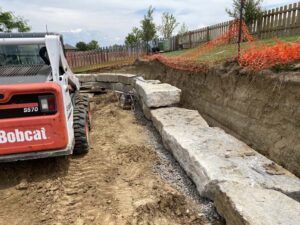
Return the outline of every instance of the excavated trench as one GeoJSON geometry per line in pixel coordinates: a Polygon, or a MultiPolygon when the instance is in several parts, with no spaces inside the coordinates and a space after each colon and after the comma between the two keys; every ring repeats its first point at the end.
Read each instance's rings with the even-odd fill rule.
{"type": "Polygon", "coordinates": [[[258,224],[264,221],[268,224],[297,224],[300,217],[300,180],[289,172],[255,151],[251,147],[285,167],[299,176],[299,86],[300,82],[298,73],[277,74],[267,71],[255,75],[241,68],[233,62],[212,68],[208,72],[195,74],[170,69],[157,62],[140,61],[133,66],[117,69],[124,74],[93,74],[79,75],[83,87],[94,92],[102,92],[104,88],[125,91],[134,90],[139,99],[136,112],[120,110],[115,96],[111,93],[94,97],[92,144],[92,151],[84,157],[70,157],[0,165],[0,198],[1,202],[0,223],[19,224],[146,224],[225,224],[213,208],[213,203],[200,197],[198,193],[213,200],[218,211],[226,220],[228,224],[258,224]],[[162,84],[156,81],[144,80],[137,75],[141,75],[147,79],[156,79],[175,85],[162,84]],[[245,141],[250,147],[246,145],[231,135],[245,141]],[[174,107],[180,100],[182,108],[174,107]],[[193,179],[192,183],[183,170],[193,179]],[[227,131],[230,135],[215,126],[220,127],[227,131]],[[144,118],[141,111],[153,124],[144,118]],[[11,212],[19,211],[18,216],[11,212]],[[175,161],[174,156],[180,164],[175,161]]]}
{"type": "Polygon", "coordinates": [[[170,68],[156,61],[137,61],[134,65],[115,70],[115,72],[123,72],[141,75],[146,79],[152,79],[161,81],[176,86],[182,90],[181,107],[198,110],[200,113],[211,126],[220,127],[232,135],[243,141],[256,150],[300,177],[300,76],[300,72],[283,72],[279,74],[271,72],[269,70],[254,74],[240,67],[234,62],[230,62],[215,66],[211,68],[206,72],[201,72],[195,73],[180,71],[170,68]]]}
{"type": "Polygon", "coordinates": [[[149,122],[143,118],[142,114],[138,109],[134,112],[123,110],[118,106],[117,99],[113,93],[109,92],[108,94],[98,95],[93,98],[95,108],[92,113],[93,120],[92,125],[93,129],[91,133],[92,148],[89,154],[81,157],[70,157],[1,164],[0,169],[0,224],[22,224],[26,225],[45,224],[96,224],[107,225],[111,224],[122,225],[146,225],[217,224],[224,224],[214,209],[212,202],[199,197],[195,187],[169,152],[164,149],[158,136],[149,122]]]}
{"type": "MultiPolygon", "coordinates": [[[[267,224],[283,224],[292,225],[297,224],[300,219],[300,179],[291,173],[253,149],[241,141],[214,125],[209,116],[215,116],[222,115],[222,108],[225,115],[224,119],[234,120],[237,113],[233,115],[228,114],[226,106],[222,100],[226,95],[228,90],[224,88],[222,84],[229,84],[225,79],[240,75],[248,77],[252,81],[256,76],[241,68],[233,62],[224,65],[219,69],[213,68],[205,74],[196,74],[190,77],[180,71],[172,71],[168,73],[169,68],[163,67],[163,71],[159,71],[156,63],[143,61],[132,67],[121,69],[122,73],[94,73],[77,75],[81,82],[84,90],[96,92],[106,88],[133,94],[137,99],[146,118],[151,121],[161,137],[164,146],[171,153],[195,184],[200,195],[212,199],[217,210],[225,219],[228,224],[259,224],[263,221],[267,224]],[[204,119],[197,110],[193,110],[177,107],[181,100],[182,106],[187,99],[190,103],[197,102],[198,98],[200,103],[206,100],[207,105],[203,104],[201,110],[208,110],[211,114],[204,119]],[[181,90],[167,83],[162,83],[158,80],[150,80],[159,77],[171,79],[168,83],[179,82],[178,86],[181,90]],[[204,75],[201,90],[197,90],[199,78],[204,75]],[[220,85],[223,92],[222,96],[215,84],[221,79],[220,85]],[[176,72],[182,76],[183,81],[173,75],[176,72]],[[221,102],[215,102],[216,99],[209,97],[217,95],[221,102]],[[145,65],[149,67],[148,74],[145,75],[145,65]],[[218,110],[217,103],[223,103],[218,110]],[[189,99],[187,94],[191,94],[189,99]],[[210,121],[210,126],[206,121],[210,121]]],[[[235,91],[244,86],[242,82],[240,86],[233,82],[235,86],[232,95],[238,98],[247,96],[253,98],[249,93],[245,95],[245,90],[235,91]]],[[[276,103],[287,108],[287,112],[297,112],[298,105],[292,101],[276,103]]],[[[267,79],[278,79],[281,83],[297,82],[297,73],[287,81],[270,73],[267,79]]],[[[257,115],[262,128],[265,124],[264,113],[257,115]]],[[[267,123],[285,125],[275,117],[267,123]]],[[[290,99],[290,93],[282,97],[290,99]]],[[[265,74],[260,74],[261,78],[266,78],[265,74]]],[[[291,115],[290,120],[298,120],[291,115]]],[[[268,103],[272,101],[272,98],[267,98],[268,103]]],[[[294,149],[294,144],[287,150],[294,149]]],[[[244,103],[249,105],[249,100],[244,103]]],[[[279,130],[283,136],[285,133],[279,130]]]]}

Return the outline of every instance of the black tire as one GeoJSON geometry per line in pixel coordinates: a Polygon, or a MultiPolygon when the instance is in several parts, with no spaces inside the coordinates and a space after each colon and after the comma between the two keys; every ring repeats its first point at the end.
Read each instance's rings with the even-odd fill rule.
{"type": "Polygon", "coordinates": [[[88,98],[86,98],[78,94],[76,94],[74,104],[75,102],[74,111],[74,125],[73,123],[74,128],[75,144],[73,152],[77,155],[84,154],[88,153],[90,147],[89,144],[89,132],[90,128],[89,113],[89,103],[88,98]]]}
{"type": "Polygon", "coordinates": [[[84,108],[85,106],[88,112],[89,120],[88,119],[89,130],[91,130],[92,116],[91,118],[90,104],[89,97],[86,95],[82,95],[77,92],[75,95],[75,105],[84,105],[84,108]]]}

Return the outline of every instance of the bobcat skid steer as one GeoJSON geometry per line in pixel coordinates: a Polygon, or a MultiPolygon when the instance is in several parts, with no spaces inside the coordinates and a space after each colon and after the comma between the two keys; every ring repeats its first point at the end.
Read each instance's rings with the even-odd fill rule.
{"type": "Polygon", "coordinates": [[[11,33],[7,34],[0,34],[0,162],[19,161],[40,158],[44,158],[76,154],[83,154],[88,152],[89,148],[89,134],[90,126],[89,105],[88,98],[79,94],[80,87],[79,82],[70,69],[66,60],[63,47],[62,37],[59,34],[31,33],[16,34],[11,33]]]}

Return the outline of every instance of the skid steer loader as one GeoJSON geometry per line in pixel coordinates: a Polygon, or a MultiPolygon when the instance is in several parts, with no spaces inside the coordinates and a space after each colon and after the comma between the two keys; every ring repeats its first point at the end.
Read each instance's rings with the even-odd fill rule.
{"type": "Polygon", "coordinates": [[[80,85],[78,80],[69,67],[65,57],[62,36],[58,34],[32,33],[10,33],[6,34],[0,34],[0,162],[19,161],[40,158],[44,158],[76,154],[83,154],[88,152],[89,146],[90,114],[88,98],[79,94],[80,85]]]}

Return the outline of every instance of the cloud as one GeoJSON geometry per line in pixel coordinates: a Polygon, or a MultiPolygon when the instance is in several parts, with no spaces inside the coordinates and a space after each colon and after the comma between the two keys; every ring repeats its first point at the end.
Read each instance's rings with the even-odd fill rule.
{"type": "MultiPolygon", "coordinates": [[[[1,7],[5,10],[13,11],[18,15],[28,19],[33,31],[45,31],[47,26],[49,31],[53,31],[63,33],[66,41],[72,45],[79,41],[89,41],[93,39],[98,40],[102,46],[116,44],[122,44],[127,33],[130,32],[133,26],[139,26],[141,20],[149,5],[152,5],[156,10],[154,17],[155,22],[159,24],[161,20],[161,16],[162,12],[167,11],[174,13],[180,23],[186,23],[190,29],[194,29],[213,24],[225,21],[229,19],[225,12],[225,8],[231,7],[231,0],[135,0],[126,1],[122,0],[62,0],[25,0],[1,0],[1,7]]],[[[278,0],[264,0],[264,7],[268,8],[273,7],[287,3],[292,3],[296,1],[278,0]]]]}

